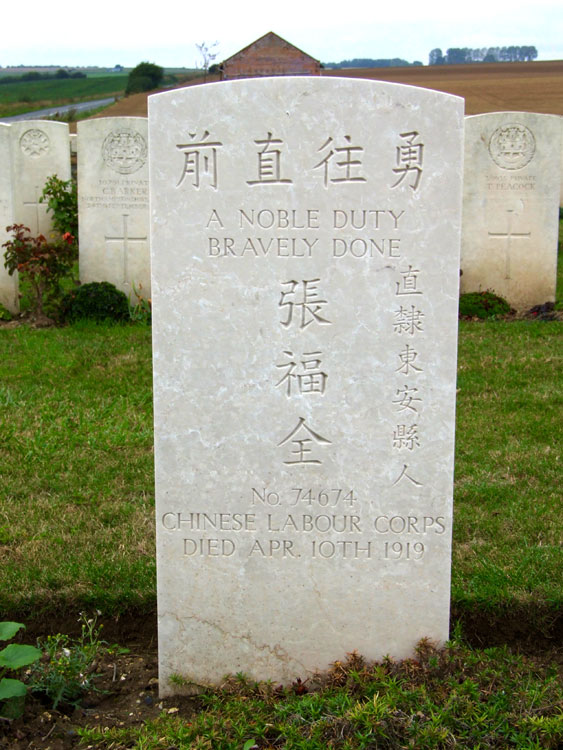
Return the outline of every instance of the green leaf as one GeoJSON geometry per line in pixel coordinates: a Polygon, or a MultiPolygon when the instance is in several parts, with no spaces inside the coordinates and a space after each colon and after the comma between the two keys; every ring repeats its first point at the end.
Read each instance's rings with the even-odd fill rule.
{"type": "Polygon", "coordinates": [[[252,748],[256,748],[257,746],[254,739],[249,739],[251,740],[248,740],[244,743],[243,750],[251,750],[252,748]]]}
{"type": "Polygon", "coordinates": [[[2,678],[0,681],[0,700],[5,700],[17,697],[25,696],[27,691],[25,686],[21,681],[7,678],[2,678]]]}
{"type": "Polygon", "coordinates": [[[13,622],[0,622],[0,641],[10,640],[20,629],[25,628],[24,624],[13,622]]]}
{"type": "Polygon", "coordinates": [[[10,644],[0,652],[0,666],[15,670],[33,663],[41,657],[42,652],[34,646],[14,644],[10,644]]]}

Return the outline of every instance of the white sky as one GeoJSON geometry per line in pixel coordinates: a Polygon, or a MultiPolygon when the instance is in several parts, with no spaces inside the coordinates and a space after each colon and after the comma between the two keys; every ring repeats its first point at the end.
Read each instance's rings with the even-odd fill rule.
{"type": "Polygon", "coordinates": [[[196,43],[218,41],[216,62],[221,61],[269,31],[273,31],[314,57],[325,62],[364,57],[377,58],[399,57],[410,61],[419,60],[427,64],[429,51],[434,48],[499,46],[535,45],[542,60],[563,59],[563,2],[559,0],[536,0],[526,3],[515,0],[404,0],[397,2],[370,0],[347,0],[337,5],[325,0],[280,0],[276,2],[261,0],[214,0],[189,4],[186,0],[157,0],[144,7],[129,0],[99,0],[90,3],[77,0],[28,0],[24,2],[5,2],[2,11],[3,40],[0,49],[0,65],[112,66],[118,63],[128,67],[145,60],[167,67],[193,67],[199,60],[196,43]]]}

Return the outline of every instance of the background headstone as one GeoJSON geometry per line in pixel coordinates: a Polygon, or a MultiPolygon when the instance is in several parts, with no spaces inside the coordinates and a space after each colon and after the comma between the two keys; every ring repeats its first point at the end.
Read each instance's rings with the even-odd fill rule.
{"type": "Polygon", "coordinates": [[[465,158],[461,270],[461,293],[491,290],[503,297],[517,310],[524,310],[555,299],[560,185],[561,124],[559,116],[519,112],[501,112],[465,117],[465,158]]]}
{"type": "Polygon", "coordinates": [[[145,299],[150,298],[149,224],[148,185],[147,118],[97,118],[78,123],[78,175],[80,278],[83,283],[95,281],[109,281],[130,296],[133,303],[136,299],[134,289],[145,299]]]}
{"type": "Polygon", "coordinates": [[[51,218],[46,209],[47,203],[38,203],[47,178],[55,174],[63,181],[70,180],[70,157],[68,124],[49,121],[30,121],[13,122],[11,126],[14,185],[14,203],[15,221],[29,227],[32,235],[43,234],[48,237],[52,227],[51,218]]]}
{"type": "Polygon", "coordinates": [[[409,656],[424,635],[442,642],[448,635],[463,105],[460,98],[412,87],[355,80],[310,78],[251,80],[202,86],[154,96],[149,100],[151,178],[153,326],[160,684],[163,696],[178,689],[168,680],[174,672],[197,684],[217,683],[228,672],[286,682],[323,668],[355,648],[368,658],[409,656]]]}
{"type": "MultiPolygon", "coordinates": [[[[6,231],[6,227],[14,223],[13,202],[13,182],[10,137],[10,125],[0,124],[0,246],[12,237],[6,231]]],[[[5,260],[4,256],[5,248],[0,248],[0,303],[14,314],[19,311],[18,288],[18,277],[17,272],[10,276],[4,265],[5,260]]]]}

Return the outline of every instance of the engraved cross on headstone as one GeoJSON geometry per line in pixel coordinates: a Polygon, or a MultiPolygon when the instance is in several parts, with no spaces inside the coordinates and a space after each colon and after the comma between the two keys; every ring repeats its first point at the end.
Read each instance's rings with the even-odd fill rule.
{"type": "Polygon", "coordinates": [[[488,232],[489,237],[494,238],[507,239],[506,253],[505,274],[505,279],[510,280],[511,278],[510,274],[511,270],[510,265],[510,255],[512,239],[530,238],[531,232],[512,232],[513,214],[517,214],[516,209],[506,209],[506,213],[508,214],[508,226],[506,232],[488,232]]]}
{"type": "Polygon", "coordinates": [[[128,274],[128,265],[129,243],[138,242],[147,242],[147,235],[140,237],[133,237],[128,234],[127,214],[122,214],[123,222],[123,229],[122,236],[105,236],[106,243],[108,242],[117,241],[122,243],[123,265],[123,283],[129,283],[128,274]]]}

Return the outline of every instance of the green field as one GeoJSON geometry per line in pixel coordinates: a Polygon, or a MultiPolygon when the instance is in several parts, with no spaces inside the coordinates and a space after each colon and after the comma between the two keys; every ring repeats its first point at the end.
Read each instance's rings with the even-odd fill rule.
{"type": "Polygon", "coordinates": [[[128,74],[104,74],[106,75],[75,79],[14,82],[0,85],[0,117],[6,117],[34,110],[65,105],[112,96],[122,96],[127,83],[128,74]]]}

